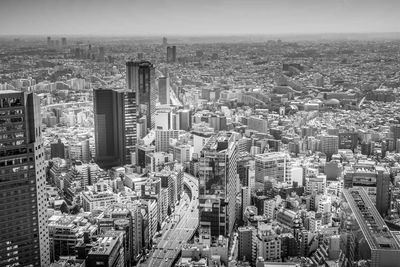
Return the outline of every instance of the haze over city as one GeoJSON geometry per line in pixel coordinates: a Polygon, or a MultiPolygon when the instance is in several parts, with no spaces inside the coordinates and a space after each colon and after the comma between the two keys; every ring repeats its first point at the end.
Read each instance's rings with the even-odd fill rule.
{"type": "Polygon", "coordinates": [[[34,0],[0,0],[0,35],[44,35],[49,34],[84,35],[193,35],[266,34],[289,34],[375,32],[400,32],[399,16],[400,1],[394,0],[250,0],[148,0],[144,1],[130,0],[34,0]]]}

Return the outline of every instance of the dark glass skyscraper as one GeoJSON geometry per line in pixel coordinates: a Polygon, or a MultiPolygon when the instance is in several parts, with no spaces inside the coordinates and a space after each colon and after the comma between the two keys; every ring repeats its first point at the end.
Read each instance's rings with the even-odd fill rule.
{"type": "Polygon", "coordinates": [[[168,46],[167,49],[167,61],[168,63],[172,63],[176,62],[176,46],[168,46]]]}
{"type": "Polygon", "coordinates": [[[41,129],[40,106],[38,97],[32,93],[6,90],[0,92],[0,230],[0,266],[49,266],[50,261],[45,192],[45,175],[44,150],[41,129]]]}
{"type": "Polygon", "coordinates": [[[211,237],[217,238],[220,235],[229,236],[232,232],[236,217],[235,213],[237,168],[237,147],[235,137],[232,133],[223,132],[211,137],[202,150],[199,162],[199,206],[200,224],[201,232],[209,233],[211,237]]]}
{"type": "Polygon", "coordinates": [[[98,89],[94,91],[94,111],[95,133],[96,161],[101,167],[107,169],[116,166],[120,166],[131,163],[131,153],[135,152],[137,139],[136,134],[136,93],[126,90],[98,89]]]}
{"type": "Polygon", "coordinates": [[[155,124],[155,107],[158,93],[155,87],[155,70],[154,65],[147,61],[127,61],[126,64],[126,74],[127,86],[128,90],[136,93],[137,99],[138,113],[138,117],[146,116],[147,128],[154,128],[155,124]]]}

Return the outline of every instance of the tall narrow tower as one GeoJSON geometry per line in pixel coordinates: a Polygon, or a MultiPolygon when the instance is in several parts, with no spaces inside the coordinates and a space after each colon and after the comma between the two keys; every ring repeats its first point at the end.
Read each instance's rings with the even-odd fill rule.
{"type": "Polygon", "coordinates": [[[96,161],[101,167],[106,169],[131,163],[131,153],[135,152],[137,140],[136,116],[136,93],[128,90],[98,89],[93,92],[94,106],[95,138],[96,154],[96,161]]]}
{"type": "Polygon", "coordinates": [[[154,65],[147,61],[127,61],[126,64],[126,75],[127,89],[136,93],[137,104],[138,110],[138,119],[146,115],[147,127],[154,128],[155,124],[155,109],[158,93],[155,87],[155,70],[154,65]]]}
{"type": "Polygon", "coordinates": [[[237,165],[237,147],[235,137],[232,133],[221,132],[211,137],[202,149],[199,164],[199,203],[200,227],[202,232],[209,233],[211,238],[215,238],[221,235],[228,237],[232,232],[236,217],[235,203],[236,195],[237,165]]]}
{"type": "Polygon", "coordinates": [[[39,98],[32,93],[6,90],[0,92],[0,134],[2,138],[0,142],[0,242],[0,266],[50,266],[49,244],[45,195],[45,175],[44,150],[41,129],[40,107],[39,98]]]}

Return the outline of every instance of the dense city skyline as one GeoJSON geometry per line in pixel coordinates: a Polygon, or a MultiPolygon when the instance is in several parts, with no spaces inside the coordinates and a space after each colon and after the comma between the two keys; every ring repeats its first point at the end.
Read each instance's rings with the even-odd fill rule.
{"type": "Polygon", "coordinates": [[[399,0],[41,0],[0,0],[0,266],[59,267],[316,267],[395,267],[400,255],[400,37],[399,0]]]}
{"type": "Polygon", "coordinates": [[[400,2],[395,0],[380,1],[376,0],[328,0],[324,1],[314,0],[292,1],[261,0],[241,1],[236,0],[202,1],[162,0],[140,1],[133,1],[121,0],[113,1],[97,0],[73,1],[59,0],[55,1],[43,0],[32,1],[22,0],[18,1],[2,0],[0,4],[0,35],[51,34],[92,35],[197,35],[264,34],[298,34],[337,33],[400,32],[400,26],[397,12],[400,8],[400,2]]]}

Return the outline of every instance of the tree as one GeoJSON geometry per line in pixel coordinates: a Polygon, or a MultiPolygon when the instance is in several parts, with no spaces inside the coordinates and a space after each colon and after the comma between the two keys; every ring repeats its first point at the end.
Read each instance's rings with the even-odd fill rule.
{"type": "Polygon", "coordinates": [[[64,201],[60,207],[60,211],[63,213],[69,213],[69,209],[67,204],[66,204],[64,201]]]}
{"type": "Polygon", "coordinates": [[[78,205],[74,205],[71,210],[70,213],[74,215],[79,213],[80,211],[80,206],[78,205]]]}

